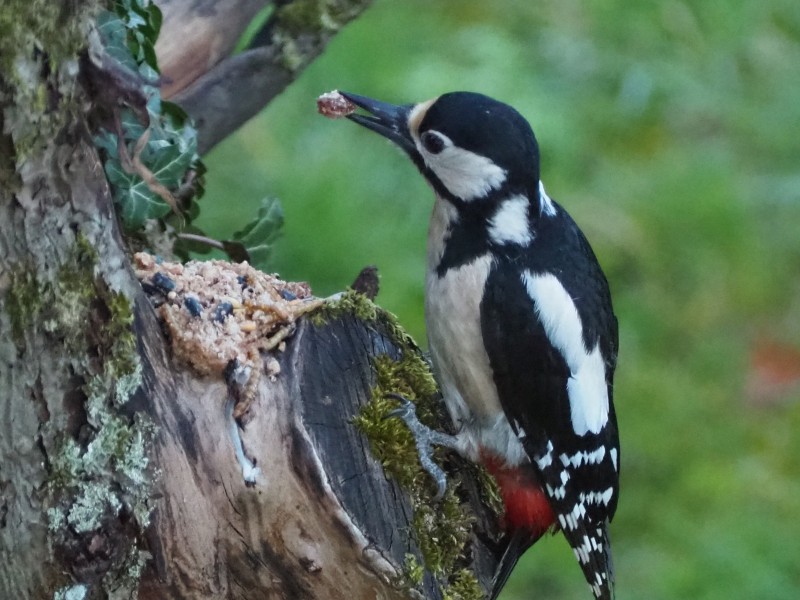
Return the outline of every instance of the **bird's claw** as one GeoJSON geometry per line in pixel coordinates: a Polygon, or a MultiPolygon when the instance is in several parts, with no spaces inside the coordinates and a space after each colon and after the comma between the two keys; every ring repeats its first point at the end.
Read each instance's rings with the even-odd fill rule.
{"type": "Polygon", "coordinates": [[[433,479],[437,487],[437,491],[434,497],[435,501],[442,500],[446,491],[447,478],[444,471],[433,459],[433,443],[452,447],[451,437],[432,430],[420,422],[416,414],[414,404],[406,398],[398,394],[387,394],[388,397],[398,400],[402,406],[387,413],[387,418],[394,417],[402,419],[412,434],[418,453],[421,466],[433,479]]]}
{"type": "Polygon", "coordinates": [[[386,414],[386,418],[390,418],[395,417],[400,418],[408,424],[408,419],[416,419],[414,404],[406,398],[398,394],[391,393],[386,396],[398,400],[401,404],[400,408],[393,409],[386,414]]]}

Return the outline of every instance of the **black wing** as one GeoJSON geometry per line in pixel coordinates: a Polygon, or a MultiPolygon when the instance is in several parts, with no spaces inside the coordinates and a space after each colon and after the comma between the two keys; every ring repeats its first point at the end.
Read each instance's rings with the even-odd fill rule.
{"type": "Polygon", "coordinates": [[[570,217],[559,206],[556,215],[540,221],[533,244],[526,248],[502,248],[487,281],[481,309],[482,332],[502,405],[511,424],[520,433],[525,450],[539,474],[560,524],[597,598],[612,598],[613,575],[606,526],[615,513],[618,494],[619,442],[613,400],[613,375],[616,362],[618,338],[607,282],[587,241],[570,217]],[[525,272],[535,275],[550,274],[555,276],[572,299],[581,321],[584,345],[588,350],[598,345],[605,364],[605,376],[609,402],[608,420],[599,432],[578,435],[573,428],[567,383],[572,374],[565,358],[549,338],[522,276],[525,272]]]}

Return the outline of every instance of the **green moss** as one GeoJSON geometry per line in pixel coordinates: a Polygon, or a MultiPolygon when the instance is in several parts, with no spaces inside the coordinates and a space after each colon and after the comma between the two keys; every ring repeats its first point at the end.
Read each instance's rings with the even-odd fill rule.
{"type": "Polygon", "coordinates": [[[348,289],[340,294],[336,299],[327,301],[309,317],[312,324],[319,327],[330,321],[346,315],[355,317],[363,321],[376,321],[380,311],[379,307],[375,304],[366,296],[351,289],[348,289]]]}
{"type": "Polygon", "coordinates": [[[97,258],[95,251],[82,235],[78,235],[69,257],[58,269],[52,289],[48,289],[48,295],[52,295],[52,302],[47,303],[47,308],[43,314],[42,325],[45,330],[63,338],[68,350],[77,350],[85,345],[86,325],[89,319],[91,303],[97,294],[94,270],[97,258]]]}
{"type": "MultiPolygon", "coordinates": [[[[386,356],[378,356],[374,362],[377,379],[376,385],[373,389],[371,401],[363,406],[359,414],[354,419],[354,423],[370,440],[372,452],[376,459],[380,461],[385,471],[403,487],[408,489],[421,490],[429,487],[427,496],[432,498],[433,484],[429,476],[419,465],[415,441],[412,434],[401,420],[388,418],[389,412],[399,407],[398,400],[386,397],[388,393],[398,393],[412,400],[420,398],[414,388],[414,379],[405,379],[404,374],[414,370],[405,368],[414,360],[404,361],[394,361],[386,356]]],[[[435,420],[429,407],[426,411],[423,401],[419,406],[418,416],[423,423],[430,426],[435,426],[435,420]]]]}
{"type": "Polygon", "coordinates": [[[420,564],[415,555],[408,553],[404,556],[403,570],[406,578],[412,585],[417,586],[423,583],[425,568],[420,564]]]}
{"type": "Polygon", "coordinates": [[[461,569],[451,579],[450,584],[443,594],[443,600],[483,600],[485,596],[484,592],[474,573],[468,569],[461,569]]]}
{"type": "MultiPolygon", "coordinates": [[[[56,439],[49,451],[48,520],[54,546],[74,541],[70,536],[100,528],[110,531],[122,509],[133,515],[141,527],[148,525],[150,486],[148,450],[154,429],[147,419],[119,414],[118,407],[129,399],[141,383],[141,371],[132,324],[134,315],[128,298],[110,289],[97,273],[97,255],[89,240],[79,234],[72,248],[54,273],[35,272],[25,264],[12,269],[6,302],[15,342],[24,351],[26,331],[38,330],[48,337],[75,381],[83,381],[88,426],[83,428],[80,443],[63,433],[46,429],[63,426],[54,419],[42,425],[48,439],[56,439]]],[[[44,0],[5,0],[0,9],[0,100],[7,107],[3,115],[3,147],[16,165],[35,155],[45,163],[57,146],[55,142],[84,109],[78,78],[78,55],[86,46],[94,13],[106,3],[99,0],[77,0],[66,4],[44,0]]],[[[135,590],[135,582],[128,586],[129,578],[138,576],[144,561],[131,537],[129,553],[108,568],[109,586],[135,590]]],[[[74,588],[64,588],[62,596],[77,598],[74,588]]],[[[131,525],[118,523],[121,532],[131,525]]]]}
{"type": "Polygon", "coordinates": [[[118,293],[111,293],[106,296],[106,304],[110,312],[110,317],[106,326],[105,337],[110,344],[107,368],[109,375],[115,382],[115,400],[119,405],[124,404],[139,386],[141,379],[141,367],[136,346],[136,339],[133,329],[133,311],[129,300],[125,295],[118,293]]]}
{"type": "MultiPolygon", "coordinates": [[[[415,440],[401,419],[389,418],[389,413],[400,404],[388,394],[400,394],[414,403],[417,415],[421,422],[432,428],[440,427],[445,418],[438,396],[437,386],[427,363],[413,340],[401,327],[394,316],[382,310],[363,295],[348,291],[336,301],[326,305],[317,317],[321,322],[346,315],[354,315],[367,322],[375,322],[385,331],[399,350],[399,361],[385,355],[374,357],[375,381],[371,399],[354,419],[354,423],[369,439],[372,452],[388,474],[408,493],[414,512],[411,525],[422,559],[421,565],[414,556],[407,557],[404,566],[406,586],[419,586],[425,569],[459,587],[453,592],[453,600],[481,597],[466,595],[469,578],[456,567],[469,561],[466,553],[474,519],[471,513],[462,505],[459,495],[460,479],[450,476],[444,496],[439,502],[434,500],[436,489],[431,477],[420,465],[415,440]]],[[[441,463],[443,451],[436,448],[434,458],[441,463]]]]}
{"type": "Polygon", "coordinates": [[[47,0],[5,0],[0,9],[0,72],[4,81],[5,100],[9,107],[5,115],[5,128],[12,136],[18,163],[52,140],[79,108],[77,94],[78,52],[85,47],[91,17],[102,3],[91,0],[72,2],[68,10],[60,3],[47,0]]]}
{"type": "Polygon", "coordinates": [[[499,486],[494,478],[482,465],[474,464],[476,478],[482,491],[482,499],[485,505],[499,518],[504,514],[505,509],[499,486]]]}
{"type": "MultiPolygon", "coordinates": [[[[414,536],[420,550],[425,568],[440,577],[452,574],[457,563],[462,560],[471,532],[473,517],[461,504],[458,493],[459,479],[450,476],[444,497],[438,502],[434,502],[435,486],[430,476],[420,465],[415,441],[412,434],[401,420],[388,417],[389,412],[398,407],[398,401],[386,395],[390,393],[398,393],[415,402],[417,415],[421,422],[431,427],[439,425],[443,419],[436,396],[436,386],[429,369],[418,350],[405,346],[401,360],[396,361],[387,356],[380,356],[375,358],[376,383],[373,389],[371,401],[364,406],[353,422],[368,437],[374,457],[380,461],[385,470],[409,495],[414,513],[412,521],[414,536]]],[[[436,449],[433,455],[441,462],[442,450],[436,449]]],[[[413,573],[406,573],[410,581],[416,579],[413,573]]]]}
{"type": "Polygon", "coordinates": [[[325,0],[294,0],[296,1],[286,4],[277,11],[277,17],[280,24],[288,33],[295,35],[304,32],[315,32],[320,31],[323,27],[321,16],[327,6],[325,0]]]}
{"type": "Polygon", "coordinates": [[[282,64],[289,71],[296,72],[308,63],[314,52],[299,46],[295,40],[309,35],[325,39],[335,33],[351,20],[360,14],[370,2],[370,0],[296,0],[286,4],[276,11],[276,16],[273,28],[273,44],[281,49],[282,64]]]}
{"type": "Polygon", "coordinates": [[[13,339],[18,345],[22,344],[25,330],[31,328],[36,321],[42,306],[42,289],[34,273],[24,267],[20,266],[13,270],[10,275],[10,285],[7,296],[7,310],[10,320],[13,339]]]}
{"type": "Polygon", "coordinates": [[[294,37],[303,33],[318,33],[322,31],[336,32],[361,12],[371,0],[296,0],[285,5],[278,10],[277,16],[280,27],[294,37]]]}
{"type": "Polygon", "coordinates": [[[456,563],[462,558],[471,533],[471,529],[474,519],[471,514],[464,509],[456,492],[460,482],[451,476],[448,480],[448,485],[444,497],[436,504],[431,503],[429,498],[422,497],[415,505],[412,526],[426,567],[437,576],[450,577],[455,570],[456,563]]]}

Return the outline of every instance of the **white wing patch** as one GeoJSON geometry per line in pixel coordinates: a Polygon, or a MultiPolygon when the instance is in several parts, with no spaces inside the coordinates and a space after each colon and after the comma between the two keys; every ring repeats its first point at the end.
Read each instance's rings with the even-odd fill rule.
{"type": "Polygon", "coordinates": [[[533,239],[528,218],[528,209],[530,204],[528,198],[522,195],[515,195],[502,201],[497,210],[489,221],[488,233],[492,241],[498,244],[511,244],[528,245],[533,239]]]}
{"type": "Polygon", "coordinates": [[[550,342],[563,356],[572,374],[566,383],[570,403],[572,427],[577,435],[585,435],[588,431],[597,435],[608,421],[609,402],[605,378],[605,364],[597,344],[590,352],[584,344],[582,323],[574,302],[559,280],[553,274],[535,274],[525,270],[521,278],[535,305],[535,309],[550,342]]]}

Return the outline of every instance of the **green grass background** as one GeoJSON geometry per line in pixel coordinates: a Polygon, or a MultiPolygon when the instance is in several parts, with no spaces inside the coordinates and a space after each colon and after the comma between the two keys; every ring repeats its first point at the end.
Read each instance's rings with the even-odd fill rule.
{"type": "MultiPolygon", "coordinates": [[[[620,322],[621,347],[616,392],[622,447],[621,501],[612,527],[619,599],[800,599],[800,394],[795,387],[766,405],[749,402],[746,391],[753,341],[762,338],[800,345],[800,2],[792,0],[626,2],[621,0],[481,1],[377,0],[365,15],[335,38],[324,55],[262,113],[210,153],[208,183],[200,223],[212,235],[227,237],[252,217],[262,196],[279,196],[286,213],[285,231],[275,250],[273,269],[289,279],[308,280],[319,296],[345,288],[365,264],[377,264],[383,277],[379,303],[395,313],[418,340],[425,341],[422,312],[425,241],[432,194],[406,158],[380,138],[346,121],[332,122],[315,114],[315,97],[335,87],[399,103],[418,101],[455,89],[480,91],[512,104],[530,120],[541,144],[543,179],[551,196],[563,204],[587,233],[609,277],[620,322]]],[[[560,536],[539,542],[523,559],[503,595],[503,600],[589,598],[588,591],[568,546],[560,536]]]]}

